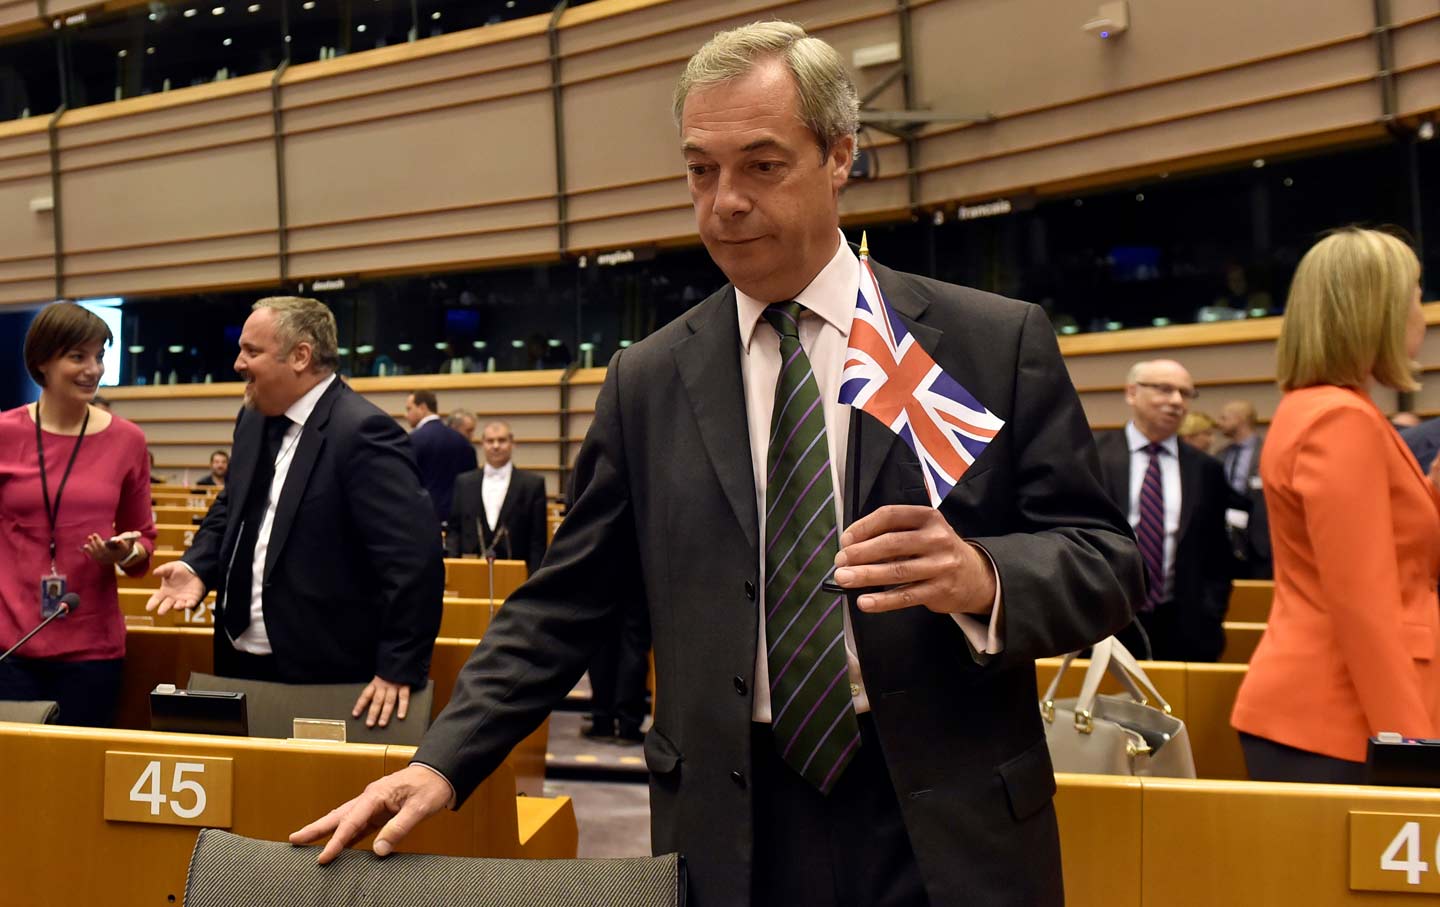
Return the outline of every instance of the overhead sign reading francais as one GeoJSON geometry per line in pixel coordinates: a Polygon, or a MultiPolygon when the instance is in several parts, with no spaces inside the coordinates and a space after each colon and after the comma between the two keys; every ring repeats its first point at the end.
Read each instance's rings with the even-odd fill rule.
{"type": "Polygon", "coordinates": [[[958,218],[964,221],[1008,214],[1012,212],[1013,206],[1009,199],[1001,199],[996,201],[972,206],[960,206],[958,210],[958,218]]]}

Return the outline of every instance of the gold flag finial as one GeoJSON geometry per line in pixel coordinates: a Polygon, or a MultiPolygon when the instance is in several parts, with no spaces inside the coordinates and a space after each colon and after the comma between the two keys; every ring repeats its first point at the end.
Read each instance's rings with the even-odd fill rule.
{"type": "Polygon", "coordinates": [[[859,250],[859,256],[867,259],[869,254],[867,233],[863,230],[859,250]]]}

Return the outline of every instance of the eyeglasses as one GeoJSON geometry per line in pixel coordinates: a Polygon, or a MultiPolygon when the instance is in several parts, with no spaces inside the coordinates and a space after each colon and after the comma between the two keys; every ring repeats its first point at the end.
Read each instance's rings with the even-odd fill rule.
{"type": "Polygon", "coordinates": [[[1184,399],[1193,401],[1199,397],[1199,391],[1191,387],[1185,387],[1164,383],[1136,382],[1137,386],[1148,389],[1163,397],[1168,397],[1177,393],[1184,399]]]}

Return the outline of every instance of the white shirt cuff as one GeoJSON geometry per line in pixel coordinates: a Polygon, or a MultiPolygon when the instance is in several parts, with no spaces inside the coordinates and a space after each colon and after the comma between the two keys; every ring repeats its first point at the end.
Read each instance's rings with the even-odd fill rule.
{"type": "Polygon", "coordinates": [[[970,543],[974,548],[982,553],[989,562],[996,579],[996,591],[988,621],[983,620],[975,615],[958,613],[951,615],[966,637],[972,649],[972,654],[978,663],[984,663],[988,657],[1003,652],[1003,642],[999,632],[1002,597],[999,571],[989,553],[981,546],[970,543]]]}
{"type": "Polygon", "coordinates": [[[429,771],[445,781],[450,790],[450,797],[446,808],[453,810],[456,808],[456,793],[453,785],[445,775],[437,769],[427,764],[413,760],[410,765],[421,767],[429,771]]]}

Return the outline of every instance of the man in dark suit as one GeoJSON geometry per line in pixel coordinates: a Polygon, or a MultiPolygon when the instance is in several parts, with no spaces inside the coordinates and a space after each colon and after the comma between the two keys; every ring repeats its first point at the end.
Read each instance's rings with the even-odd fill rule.
{"type": "Polygon", "coordinates": [[[1223,619],[1227,610],[1234,568],[1224,516],[1230,493],[1220,462],[1188,445],[1178,443],[1177,432],[1196,390],[1187,369],[1170,359],[1137,363],[1128,374],[1125,395],[1133,416],[1124,429],[1103,434],[1096,440],[1105,487],[1112,500],[1128,513],[1146,569],[1146,596],[1136,615],[1139,628],[1132,626],[1119,635],[1140,657],[1191,662],[1216,662],[1224,647],[1223,619]]]}
{"type": "Polygon", "coordinates": [[[411,429],[410,442],[423,486],[431,498],[437,521],[444,522],[451,513],[452,494],[457,477],[477,468],[478,460],[473,443],[443,422],[438,414],[438,402],[435,394],[428,390],[417,390],[407,397],[404,416],[411,429]]]}
{"type": "Polygon", "coordinates": [[[686,856],[692,904],[1057,905],[1062,899],[1053,774],[1038,710],[1033,658],[1081,649],[1124,625],[1141,587],[1140,565],[1124,519],[1101,490],[1090,434],[1046,317],[1036,307],[876,266],[879,288],[914,341],[1004,425],[935,510],[915,455],[883,423],[837,402],[861,275],[856,256],[838,233],[838,199],[853,158],[858,99],[837,52],[790,23],[764,22],[718,35],[690,61],[675,97],[700,238],[732,283],[671,324],[613,357],[575,468],[575,499],[540,571],[509,599],[462,674],[455,695],[410,765],[292,837],[299,844],[333,833],[322,863],[370,825],[386,824],[374,847],[383,856],[419,819],[464,798],[569,690],[628,602],[644,601],[650,614],[657,673],[657,710],[643,750],[651,776],[652,846],[686,856]],[[842,595],[822,581],[831,563],[842,595]]]}
{"type": "Polygon", "coordinates": [[[486,463],[482,469],[473,469],[457,477],[451,505],[446,542],[447,556],[457,557],[463,554],[482,554],[494,543],[499,558],[524,560],[531,575],[538,570],[546,548],[547,530],[546,491],[543,476],[514,467],[512,459],[514,439],[511,427],[503,421],[491,421],[482,430],[482,442],[486,463]]]}
{"type": "Polygon", "coordinates": [[[437,524],[421,487],[405,434],[392,418],[352,391],[334,372],[338,360],[334,316],[321,302],[293,297],[274,297],[258,301],[242,329],[235,369],[246,382],[245,403],[235,425],[230,479],[210,509],[184,559],[155,569],[162,584],[146,606],[163,614],[174,607],[192,608],[212,589],[216,591],[215,668],[220,675],[293,683],[368,682],[353,713],[368,711],[367,724],[386,726],[392,714],[405,718],[410,690],[424,688],[440,618],[444,579],[437,524]]]}
{"type": "Polygon", "coordinates": [[[1440,449],[1440,419],[1429,419],[1418,425],[1401,430],[1400,435],[1414,455],[1422,470],[1429,473],[1440,449]]]}
{"type": "Polygon", "coordinates": [[[1236,576],[1248,579],[1270,579],[1273,574],[1267,510],[1259,471],[1263,439],[1258,427],[1256,410],[1250,402],[1242,400],[1227,402],[1221,409],[1218,426],[1229,442],[1218,454],[1231,489],[1244,507],[1233,507],[1227,510],[1226,517],[1236,564],[1236,576]]]}

